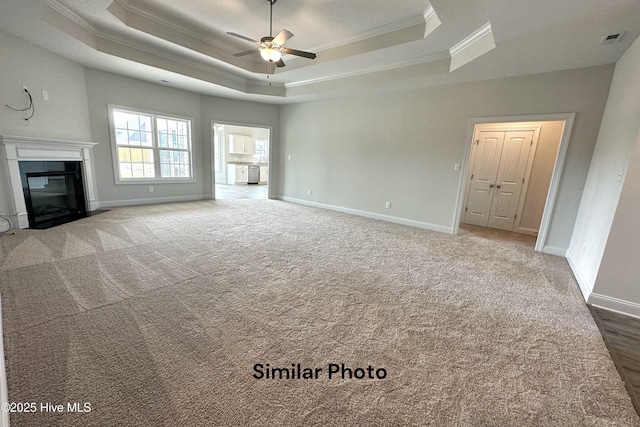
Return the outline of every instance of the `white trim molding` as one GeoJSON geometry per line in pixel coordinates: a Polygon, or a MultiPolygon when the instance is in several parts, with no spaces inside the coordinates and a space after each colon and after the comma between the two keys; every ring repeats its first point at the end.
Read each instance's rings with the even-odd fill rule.
{"type": "Polygon", "coordinates": [[[210,200],[212,196],[202,195],[190,195],[186,196],[177,196],[163,197],[140,199],[131,199],[119,200],[103,201],[99,202],[99,207],[102,208],[118,207],[131,206],[154,204],[197,201],[202,200],[210,200]]]}
{"type": "Polygon", "coordinates": [[[640,304],[635,303],[624,300],[595,293],[592,293],[588,299],[587,304],[597,307],[629,316],[640,318],[640,304]]]}
{"type": "Polygon", "coordinates": [[[432,5],[430,3],[428,7],[423,14],[424,18],[425,24],[424,38],[426,38],[436,29],[441,25],[441,21],[437,15],[432,5]]]}
{"type": "Polygon", "coordinates": [[[87,212],[94,211],[97,207],[95,181],[95,174],[92,161],[92,149],[98,143],[17,136],[0,135],[0,146],[2,146],[2,156],[0,162],[5,163],[8,174],[8,183],[9,187],[6,191],[11,197],[12,204],[11,208],[17,219],[17,223],[12,223],[12,227],[25,228],[29,226],[26,206],[22,186],[22,181],[19,166],[19,161],[77,161],[82,162],[82,173],[84,184],[86,206],[87,212]]]}
{"type": "Polygon", "coordinates": [[[577,282],[585,301],[589,301],[592,291],[593,285],[588,283],[584,275],[578,266],[572,253],[571,250],[566,250],[566,258],[577,282]]]}
{"type": "Polygon", "coordinates": [[[488,22],[461,41],[449,49],[451,58],[450,71],[453,71],[481,56],[495,48],[496,46],[492,31],[491,23],[488,22]]]}
{"type": "Polygon", "coordinates": [[[313,207],[330,210],[353,215],[389,222],[439,232],[449,234],[453,234],[452,228],[435,224],[398,217],[381,214],[333,205],[316,202],[285,196],[281,196],[277,199],[288,202],[313,207]]]}
{"type": "Polygon", "coordinates": [[[562,248],[551,246],[545,245],[540,252],[548,254],[562,257],[566,257],[567,250],[562,248]]]}

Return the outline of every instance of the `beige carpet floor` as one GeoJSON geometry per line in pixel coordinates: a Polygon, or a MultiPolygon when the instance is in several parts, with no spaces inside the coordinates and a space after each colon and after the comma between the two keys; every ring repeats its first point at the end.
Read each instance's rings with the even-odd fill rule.
{"type": "Polygon", "coordinates": [[[600,426],[640,426],[639,419],[564,259],[534,252],[527,241],[491,239],[465,229],[453,236],[270,200],[211,201],[123,208],[47,230],[22,230],[13,236],[0,236],[0,286],[9,392],[11,402],[37,402],[37,413],[11,413],[12,426],[600,426]],[[307,368],[322,368],[317,379],[255,379],[254,364],[287,369],[292,363],[307,368]],[[328,375],[329,365],[386,370],[385,379],[344,379],[328,375]],[[42,413],[40,403],[65,404],[65,413],[42,413]],[[68,402],[90,403],[89,413],[68,413],[68,402]]]}

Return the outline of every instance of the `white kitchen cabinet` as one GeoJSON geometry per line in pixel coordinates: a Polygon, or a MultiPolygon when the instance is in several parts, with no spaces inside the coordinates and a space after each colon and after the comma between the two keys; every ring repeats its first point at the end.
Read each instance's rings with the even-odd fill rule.
{"type": "Polygon", "coordinates": [[[263,183],[267,183],[268,181],[268,177],[269,173],[268,170],[268,166],[260,166],[260,182],[263,183]]]}
{"type": "Polygon", "coordinates": [[[256,152],[256,139],[251,137],[241,135],[229,134],[229,154],[247,154],[254,155],[256,152]]]}
{"type": "Polygon", "coordinates": [[[248,180],[248,166],[244,165],[228,164],[228,168],[227,181],[228,184],[247,184],[248,180]]]}

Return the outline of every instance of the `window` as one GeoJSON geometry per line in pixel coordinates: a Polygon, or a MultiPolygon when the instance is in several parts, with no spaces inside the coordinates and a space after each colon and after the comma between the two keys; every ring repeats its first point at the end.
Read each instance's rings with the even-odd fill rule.
{"type": "Polygon", "coordinates": [[[171,117],[153,113],[127,110],[111,107],[111,123],[114,152],[116,179],[118,183],[146,181],[183,181],[192,179],[191,157],[191,121],[185,118],[171,117]]]}
{"type": "Polygon", "coordinates": [[[256,154],[261,162],[266,161],[268,161],[268,140],[257,140],[256,143],[256,154]]]}

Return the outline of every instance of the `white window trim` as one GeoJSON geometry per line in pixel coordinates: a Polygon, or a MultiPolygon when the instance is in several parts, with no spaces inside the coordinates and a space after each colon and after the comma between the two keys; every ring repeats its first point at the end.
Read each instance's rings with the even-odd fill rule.
{"type": "Polygon", "coordinates": [[[116,185],[129,185],[175,183],[192,183],[196,182],[194,175],[193,162],[193,127],[194,119],[191,117],[168,113],[138,108],[111,104],[107,104],[108,110],[108,115],[110,140],[114,178],[116,185]],[[157,132],[155,122],[155,118],[172,119],[176,119],[189,121],[190,126],[189,133],[189,158],[190,178],[178,178],[174,177],[166,178],[162,178],[158,176],[155,178],[120,178],[120,174],[117,147],[115,132],[115,122],[113,112],[114,109],[143,114],[152,115],[152,120],[154,129],[153,134],[154,144],[153,148],[154,152],[154,165],[160,161],[159,152],[159,148],[157,145],[157,132]]]}

